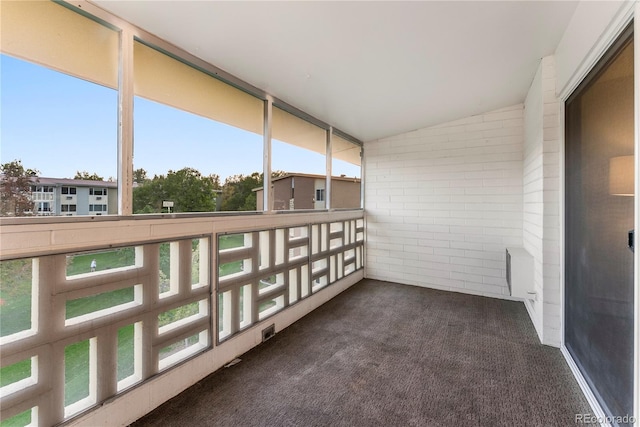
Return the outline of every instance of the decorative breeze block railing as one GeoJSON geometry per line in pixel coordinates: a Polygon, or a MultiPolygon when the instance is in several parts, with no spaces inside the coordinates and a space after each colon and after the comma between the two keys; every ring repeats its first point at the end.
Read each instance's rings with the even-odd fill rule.
{"type": "Polygon", "coordinates": [[[0,328],[0,350],[2,354],[0,377],[0,408],[3,425],[53,425],[106,400],[128,388],[211,346],[211,322],[210,237],[196,237],[167,242],[153,243],[81,253],[48,255],[35,258],[1,261],[0,309],[4,311],[0,328]]]}
{"type": "Polygon", "coordinates": [[[237,333],[349,275],[363,267],[364,233],[364,219],[355,219],[335,222],[309,224],[256,231],[236,232],[232,234],[218,233],[218,272],[217,289],[218,311],[218,342],[222,342],[237,333]]]}
{"type": "MultiPolygon", "coordinates": [[[[158,238],[152,241],[130,240],[114,227],[116,246],[102,233],[97,247],[68,247],[59,253],[38,253],[40,245],[17,253],[0,261],[0,419],[3,425],[55,425],[90,410],[178,364],[214,347],[213,330],[221,347],[233,336],[364,267],[364,220],[361,212],[351,213],[332,213],[341,219],[323,222],[312,222],[318,214],[222,219],[199,225],[187,236],[158,238]],[[290,218],[302,222],[290,226],[287,222],[290,218]],[[230,231],[214,234],[213,229],[230,231]],[[215,275],[216,288],[211,287],[215,275]]],[[[53,224],[56,233],[75,233],[73,226],[53,224]]],[[[2,242],[11,251],[22,243],[15,239],[2,242]]],[[[86,226],[81,222],[79,236],[86,237],[86,226]]],[[[13,237],[18,234],[4,227],[5,236],[13,237]]],[[[112,225],[106,221],[95,229],[112,225]]]]}

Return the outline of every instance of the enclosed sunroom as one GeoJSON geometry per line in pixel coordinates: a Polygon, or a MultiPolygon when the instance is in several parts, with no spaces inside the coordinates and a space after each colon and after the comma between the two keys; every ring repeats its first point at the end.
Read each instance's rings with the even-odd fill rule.
{"type": "MultiPolygon", "coordinates": [[[[0,2],[0,46],[2,121],[2,217],[0,221],[0,404],[2,425],[128,425],[253,350],[283,354],[266,340],[309,327],[318,312],[339,320],[348,306],[365,303],[365,310],[341,325],[363,326],[361,350],[375,342],[382,355],[393,349],[395,332],[422,348],[444,348],[437,356],[446,362],[457,334],[476,334],[478,348],[508,355],[522,330],[532,330],[519,361],[527,376],[514,369],[486,375],[469,399],[478,403],[495,377],[512,385],[527,377],[520,400],[552,399],[539,391],[566,386],[587,403],[588,414],[561,414],[559,420],[635,426],[640,412],[640,303],[634,230],[638,229],[638,147],[640,143],[640,56],[636,43],[638,1],[496,2],[174,2],[65,0],[0,2]],[[52,180],[64,180],[66,190],[45,195],[61,211],[39,217],[31,207],[41,195],[30,190],[52,180]],[[75,192],[74,182],[105,181],[94,188],[108,187],[109,214],[64,216],[75,205],[106,206],[106,192],[75,192]],[[558,357],[569,376],[546,379],[544,357],[558,357]],[[276,196],[274,181],[289,176],[313,176],[315,183],[304,189],[291,178],[276,196]],[[414,322],[433,313],[440,339],[414,322]],[[482,322],[468,322],[472,301],[479,304],[482,322]],[[390,334],[378,346],[376,326],[390,334]],[[338,185],[350,182],[347,200],[338,185]],[[443,300],[446,310],[431,304],[443,300]]],[[[416,407],[449,408],[453,418],[408,417],[408,424],[504,422],[484,417],[481,403],[465,405],[419,397],[415,391],[445,385],[417,383],[392,412],[411,414],[416,407]]],[[[373,360],[358,372],[363,388],[369,376],[398,387],[374,350],[358,353],[373,360]]],[[[352,411],[341,423],[348,425],[401,421],[370,409],[366,416],[352,411]]],[[[304,425],[287,401],[279,403],[282,424],[304,425]]],[[[421,373],[446,373],[453,366],[415,359],[421,373]]],[[[329,344],[333,331],[322,348],[347,366],[354,361],[329,344]]],[[[516,404],[508,420],[546,420],[539,412],[532,418],[516,404]]],[[[332,407],[313,407],[320,425],[332,407]]],[[[456,356],[470,362],[481,356],[467,349],[456,356]]],[[[315,365],[312,354],[299,362],[302,370],[315,365]]],[[[273,425],[261,418],[247,424],[273,425]]]]}

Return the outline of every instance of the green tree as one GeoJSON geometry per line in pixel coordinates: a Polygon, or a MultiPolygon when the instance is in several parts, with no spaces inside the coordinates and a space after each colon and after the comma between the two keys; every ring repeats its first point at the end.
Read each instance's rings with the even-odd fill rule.
{"type": "Polygon", "coordinates": [[[147,172],[146,170],[142,168],[138,168],[133,171],[133,179],[134,183],[141,184],[145,183],[148,179],[147,172]]]}
{"type": "Polygon", "coordinates": [[[222,189],[222,211],[249,211],[256,210],[256,194],[253,189],[262,186],[263,180],[263,174],[256,172],[249,175],[244,175],[240,174],[227,177],[222,189]]]}
{"type": "MultiPolygon", "coordinates": [[[[227,211],[255,211],[257,208],[256,193],[254,189],[259,188],[263,186],[263,174],[255,172],[249,175],[244,175],[240,174],[231,176],[226,179],[222,190],[222,210],[227,211]]],[[[272,178],[280,177],[287,173],[283,171],[273,171],[272,178]]]]}
{"type": "Polygon", "coordinates": [[[195,169],[187,167],[177,171],[168,171],[167,175],[155,175],[153,179],[148,179],[141,185],[134,188],[134,198],[133,203],[134,213],[156,213],[163,212],[162,201],[173,201],[172,212],[209,212],[215,210],[216,190],[220,189],[219,177],[215,175],[205,176],[195,169]]]}
{"type": "Polygon", "coordinates": [[[89,172],[85,171],[77,171],[73,179],[83,180],[100,181],[104,181],[104,178],[100,176],[96,173],[90,174],[89,172]]]}
{"type": "Polygon", "coordinates": [[[32,169],[25,169],[20,160],[13,161],[0,165],[0,171],[2,174],[0,177],[0,216],[26,216],[32,214],[34,207],[34,203],[31,196],[31,185],[37,183],[39,171],[32,169]]]}

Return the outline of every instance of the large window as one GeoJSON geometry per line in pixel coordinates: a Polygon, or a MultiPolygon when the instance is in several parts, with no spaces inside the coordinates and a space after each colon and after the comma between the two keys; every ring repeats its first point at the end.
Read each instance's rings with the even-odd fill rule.
{"type": "MultiPolygon", "coordinates": [[[[118,33],[56,3],[40,1],[36,2],[2,2],[2,38],[0,64],[2,124],[0,132],[2,143],[2,168],[5,173],[21,185],[3,192],[2,197],[23,204],[26,191],[35,179],[34,175],[53,178],[74,178],[78,171],[90,171],[106,179],[117,176],[117,106],[118,33]]],[[[43,212],[46,207],[42,206],[37,209],[43,212]]],[[[2,216],[10,214],[3,209],[2,216]]]]}
{"type": "Polygon", "coordinates": [[[134,131],[135,135],[134,156],[134,213],[185,212],[205,212],[221,210],[256,210],[254,187],[262,185],[263,145],[263,102],[202,72],[140,42],[135,42],[135,70],[134,131]]]}
{"type": "Polygon", "coordinates": [[[332,138],[332,181],[331,204],[332,208],[361,208],[361,147],[339,136],[334,134],[332,138]]]}
{"type": "MultiPolygon", "coordinates": [[[[120,43],[129,43],[125,36],[121,41],[118,30],[74,11],[72,6],[63,2],[2,2],[2,41],[0,59],[2,124],[0,134],[2,141],[2,171],[17,182],[9,191],[3,187],[1,215],[31,215],[46,208],[34,204],[49,199],[32,195],[41,177],[53,182],[67,204],[75,201],[76,187],[67,179],[116,181],[119,168],[128,171],[132,164],[118,165],[118,123],[121,118],[123,130],[128,130],[128,102],[124,103],[123,117],[118,116],[119,77],[129,77],[126,70],[133,70],[133,182],[122,183],[128,198],[129,186],[133,185],[133,213],[279,210],[359,207],[359,196],[354,193],[360,178],[360,148],[334,134],[332,148],[332,193],[327,188],[327,130],[289,112],[293,110],[275,100],[272,111],[271,172],[270,207],[263,206],[264,125],[265,101],[221,80],[215,75],[178,57],[179,53],[161,42],[152,43],[143,34],[133,42],[133,67],[123,67],[124,74],[119,76],[120,43]],[[315,192],[326,192],[322,201],[315,192]]],[[[116,214],[119,194],[113,184],[108,206],[108,213],[116,214]]],[[[89,210],[83,198],[86,194],[82,189],[78,201],[78,213],[85,216],[89,210]]],[[[106,196],[107,189],[90,189],[90,196],[106,196]]],[[[46,212],[62,212],[58,200],[46,212]]],[[[122,143],[126,150],[131,142],[124,131],[122,143]]],[[[124,200],[125,212],[131,200],[124,200]]]]}
{"type": "MultiPolygon", "coordinates": [[[[31,190],[32,192],[47,193],[52,193],[54,192],[54,188],[51,186],[31,186],[31,190]]],[[[64,191],[63,194],[65,194],[64,191]]]]}
{"type": "MultiPolygon", "coordinates": [[[[274,175],[272,183],[273,210],[325,209],[325,200],[317,200],[315,196],[316,190],[325,188],[326,176],[326,149],[327,131],[279,108],[273,108],[272,141],[272,170],[274,175]]],[[[262,198],[262,191],[258,191],[259,198],[262,198]]]]}

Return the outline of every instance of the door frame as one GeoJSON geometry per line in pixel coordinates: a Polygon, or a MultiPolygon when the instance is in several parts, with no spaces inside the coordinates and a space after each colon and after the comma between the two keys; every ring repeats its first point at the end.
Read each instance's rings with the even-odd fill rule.
{"type": "MultiPolygon", "coordinates": [[[[634,130],[635,174],[634,221],[634,229],[640,232],[640,199],[639,195],[640,183],[640,1],[634,1],[624,5],[575,72],[563,91],[559,95],[560,101],[560,189],[559,193],[560,217],[560,256],[561,314],[560,318],[561,328],[561,351],[592,409],[596,417],[606,426],[610,425],[606,420],[606,415],[581,372],[568,351],[565,342],[565,229],[564,222],[566,213],[565,200],[565,104],[567,100],[586,76],[619,37],[635,16],[634,26],[634,130]]],[[[634,388],[633,409],[636,420],[634,425],[640,427],[640,265],[640,249],[634,251],[634,356],[634,388]]]]}

